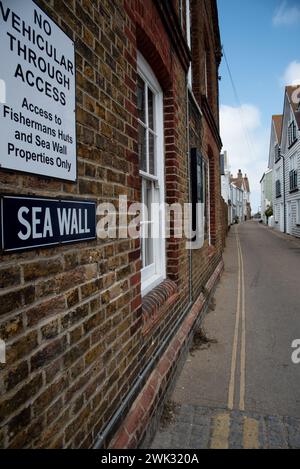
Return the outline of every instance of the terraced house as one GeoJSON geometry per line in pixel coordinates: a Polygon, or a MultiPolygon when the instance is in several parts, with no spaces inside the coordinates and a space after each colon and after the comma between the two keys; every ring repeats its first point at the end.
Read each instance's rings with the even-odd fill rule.
{"type": "Polygon", "coordinates": [[[300,102],[299,87],[288,86],[285,91],[283,120],[281,142],[281,151],[284,156],[285,200],[286,208],[286,232],[291,235],[300,236],[300,206],[299,185],[300,163],[300,110],[299,106],[300,102]]]}
{"type": "Polygon", "coordinates": [[[272,116],[272,122],[270,142],[269,163],[269,169],[272,169],[272,174],[273,186],[272,190],[273,196],[273,205],[274,227],[278,230],[294,236],[300,236],[300,208],[299,185],[300,151],[299,131],[300,127],[299,92],[299,86],[288,86],[285,88],[284,101],[284,108],[283,115],[276,115],[272,116]]]}
{"type": "Polygon", "coordinates": [[[268,168],[272,170],[272,196],[273,200],[272,201],[274,221],[274,229],[284,232],[284,205],[283,168],[283,161],[281,157],[281,151],[280,147],[281,143],[282,123],[282,115],[273,115],[271,123],[271,133],[270,140],[269,159],[268,168]]]}
{"type": "Polygon", "coordinates": [[[221,52],[216,0],[49,0],[0,0],[1,67],[0,100],[1,145],[0,150],[1,227],[0,282],[0,337],[2,341],[0,392],[0,446],[6,448],[129,448],[147,444],[155,427],[159,413],[194,331],[205,312],[206,305],[223,268],[222,253],[227,224],[220,195],[220,157],[218,74],[221,52]],[[140,215],[138,236],[130,237],[127,233],[104,236],[103,216],[121,219],[120,195],[125,204],[125,223],[132,219],[131,203],[143,202],[145,208],[140,215]],[[190,203],[192,207],[193,242],[176,235],[175,217],[170,214],[169,236],[165,236],[168,205],[190,203]],[[151,214],[152,202],[160,203],[160,209],[151,214]],[[159,236],[152,235],[155,227],[159,236]]]}

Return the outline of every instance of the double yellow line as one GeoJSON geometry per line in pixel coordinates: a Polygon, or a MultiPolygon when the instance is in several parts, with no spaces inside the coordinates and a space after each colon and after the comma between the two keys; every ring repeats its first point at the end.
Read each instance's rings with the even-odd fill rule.
{"type": "Polygon", "coordinates": [[[231,365],[230,379],[228,393],[228,409],[233,409],[235,393],[237,368],[239,346],[240,344],[240,359],[239,382],[239,410],[244,411],[245,409],[245,381],[246,335],[245,301],[245,288],[244,265],[244,261],[239,237],[238,228],[236,230],[236,237],[238,260],[238,279],[237,302],[235,326],[232,352],[231,365]],[[238,339],[240,334],[240,340],[238,339]]]}

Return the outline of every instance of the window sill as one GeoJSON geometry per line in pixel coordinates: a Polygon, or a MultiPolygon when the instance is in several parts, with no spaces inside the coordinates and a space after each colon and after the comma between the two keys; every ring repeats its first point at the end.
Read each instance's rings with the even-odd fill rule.
{"type": "Polygon", "coordinates": [[[165,277],[163,275],[159,274],[153,275],[146,280],[143,278],[143,274],[142,272],[141,281],[141,291],[142,297],[144,297],[155,288],[164,281],[165,277]]]}
{"type": "Polygon", "coordinates": [[[142,302],[142,311],[144,323],[143,330],[143,335],[147,335],[156,324],[164,315],[169,308],[176,302],[179,296],[178,289],[176,283],[168,279],[166,279],[153,289],[149,293],[143,297],[142,302]]]}
{"type": "Polygon", "coordinates": [[[293,193],[294,193],[299,191],[298,187],[293,189],[292,189],[288,192],[293,193]]]}

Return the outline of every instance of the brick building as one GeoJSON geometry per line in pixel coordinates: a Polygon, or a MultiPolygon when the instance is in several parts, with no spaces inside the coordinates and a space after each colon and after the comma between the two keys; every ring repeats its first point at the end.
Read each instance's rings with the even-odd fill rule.
{"type": "MultiPolygon", "coordinates": [[[[197,198],[202,208],[197,221],[200,243],[198,249],[186,249],[186,238],[177,238],[171,225],[171,237],[164,239],[102,239],[0,255],[0,338],[6,343],[6,363],[1,365],[0,396],[0,446],[21,448],[134,447],[148,441],[169,388],[222,270],[222,253],[226,224],[220,193],[220,151],[218,91],[218,70],[221,54],[216,0],[117,0],[38,0],[37,4],[75,42],[76,66],[77,182],[71,182],[0,169],[1,196],[11,194],[80,199],[118,204],[119,196],[126,195],[129,203],[150,200],[184,204],[191,200],[197,170],[197,198]]],[[[159,226],[163,231],[165,214],[160,211],[159,226]]],[[[142,217],[141,226],[148,223],[142,217]]]]}

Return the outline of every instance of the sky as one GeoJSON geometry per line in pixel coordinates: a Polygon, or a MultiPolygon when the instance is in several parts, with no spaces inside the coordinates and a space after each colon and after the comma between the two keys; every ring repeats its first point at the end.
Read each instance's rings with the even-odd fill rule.
{"type": "Polygon", "coordinates": [[[223,150],[227,150],[231,173],[236,174],[239,168],[249,177],[251,196],[252,212],[256,213],[260,204],[260,180],[268,164],[271,123],[272,114],[282,114],[283,110],[284,86],[288,84],[300,84],[300,0],[218,0],[218,5],[221,40],[232,76],[236,93],[234,91],[224,56],[219,71],[220,79],[220,124],[223,150]]]}

